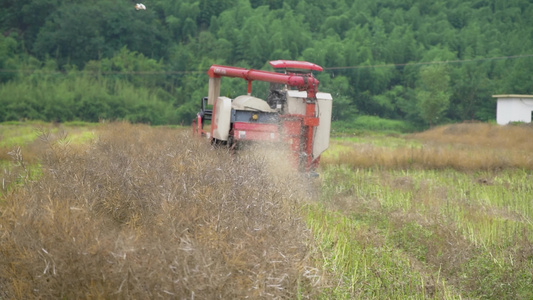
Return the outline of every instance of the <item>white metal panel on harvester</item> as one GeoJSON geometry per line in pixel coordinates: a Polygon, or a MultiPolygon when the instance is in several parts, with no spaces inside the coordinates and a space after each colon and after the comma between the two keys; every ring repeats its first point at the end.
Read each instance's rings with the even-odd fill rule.
{"type": "MultiPolygon", "coordinates": [[[[329,146],[331,125],[332,105],[332,96],[328,93],[319,92],[316,95],[317,100],[315,108],[315,114],[319,119],[319,125],[315,128],[313,148],[313,158],[316,158],[322,154],[329,146]]],[[[296,114],[305,115],[306,111],[306,105],[305,100],[307,97],[307,91],[301,91],[289,90],[287,93],[287,114],[296,114]]]]}
{"type": "Polygon", "coordinates": [[[213,126],[213,137],[219,140],[227,141],[229,136],[231,116],[231,108],[232,102],[230,98],[224,97],[219,97],[216,102],[214,108],[214,118],[212,128],[213,126]]]}
{"type": "Polygon", "coordinates": [[[307,98],[307,92],[305,91],[289,90],[287,92],[287,108],[285,113],[290,114],[296,114],[305,115],[306,111],[305,99],[307,98]]]}
{"type": "Polygon", "coordinates": [[[317,93],[317,102],[315,108],[316,114],[319,119],[319,125],[315,129],[314,135],[313,152],[313,158],[316,158],[322,154],[329,146],[330,134],[331,126],[332,104],[332,98],[331,94],[327,93],[317,93]]]}
{"type": "Polygon", "coordinates": [[[209,82],[208,99],[208,105],[214,105],[216,99],[220,96],[220,92],[221,78],[209,78],[209,82]]]}

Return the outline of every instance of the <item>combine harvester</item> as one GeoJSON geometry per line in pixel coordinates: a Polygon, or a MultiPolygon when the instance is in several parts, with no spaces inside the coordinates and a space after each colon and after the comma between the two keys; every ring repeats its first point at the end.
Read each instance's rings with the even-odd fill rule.
{"type": "Polygon", "coordinates": [[[322,67],[312,63],[301,61],[278,60],[269,62],[273,68],[278,70],[283,69],[284,73],[264,71],[217,65],[212,65],[208,71],[209,79],[209,88],[208,97],[202,98],[201,109],[193,123],[193,132],[197,135],[205,136],[214,144],[227,146],[234,149],[245,143],[254,142],[285,143],[292,153],[294,165],[299,171],[313,173],[318,166],[321,155],[329,146],[332,106],[332,96],[328,93],[317,92],[319,81],[313,77],[312,71],[323,71],[322,67]],[[248,90],[246,95],[242,95],[232,99],[220,96],[221,77],[235,77],[242,78],[248,82],[248,90]],[[252,81],[262,81],[270,83],[270,90],[266,100],[251,96],[252,88],[252,81]],[[209,131],[204,131],[204,125],[211,124],[209,131]]]}

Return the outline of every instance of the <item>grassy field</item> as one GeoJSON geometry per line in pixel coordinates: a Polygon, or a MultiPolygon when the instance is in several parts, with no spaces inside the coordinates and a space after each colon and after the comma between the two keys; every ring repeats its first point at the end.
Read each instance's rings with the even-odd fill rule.
{"type": "Polygon", "coordinates": [[[421,133],[403,136],[372,135],[337,138],[323,160],[321,201],[309,205],[308,223],[321,247],[328,267],[338,276],[339,282],[332,290],[343,298],[432,298],[533,299],[533,155],[533,128],[526,126],[501,126],[485,124],[458,124],[440,127],[421,133]]]}
{"type": "Polygon", "coordinates": [[[88,125],[18,124],[0,124],[0,181],[0,299],[53,298],[140,298],[306,299],[529,299],[533,298],[533,146],[533,128],[526,126],[501,126],[485,124],[458,124],[439,127],[422,133],[401,135],[370,133],[335,137],[322,159],[319,179],[310,180],[288,168],[281,151],[276,149],[256,149],[232,155],[224,150],[215,150],[202,140],[191,139],[189,130],[125,124],[88,125]]]}

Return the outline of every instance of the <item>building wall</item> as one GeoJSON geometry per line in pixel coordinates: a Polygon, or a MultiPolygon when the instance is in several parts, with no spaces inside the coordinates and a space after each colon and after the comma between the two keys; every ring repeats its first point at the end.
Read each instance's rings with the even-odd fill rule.
{"type": "Polygon", "coordinates": [[[492,96],[498,98],[497,105],[497,123],[501,125],[505,125],[511,122],[524,122],[529,123],[532,121],[533,101],[533,96],[525,95],[521,96],[517,95],[514,98],[512,94],[508,96],[492,96]]]}

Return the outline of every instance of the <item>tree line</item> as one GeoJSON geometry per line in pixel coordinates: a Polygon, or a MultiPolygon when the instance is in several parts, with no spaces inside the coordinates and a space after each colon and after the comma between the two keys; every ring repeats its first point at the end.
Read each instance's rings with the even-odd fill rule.
{"type": "MultiPolygon", "coordinates": [[[[495,102],[491,94],[532,94],[533,50],[533,3],[527,0],[401,0],[285,0],[151,0],[144,11],[136,11],[131,2],[106,0],[84,1],[62,0],[4,0],[0,7],[0,121],[31,119],[52,121],[119,119],[156,124],[188,123],[197,111],[200,98],[207,94],[207,70],[212,63],[269,70],[268,61],[279,59],[306,60],[323,66],[325,71],[317,75],[322,89],[334,95],[334,120],[349,123],[362,114],[388,119],[405,120],[420,126],[467,120],[491,120],[495,118],[495,102]]],[[[243,80],[223,80],[223,94],[234,96],[245,92],[243,80]]]]}

